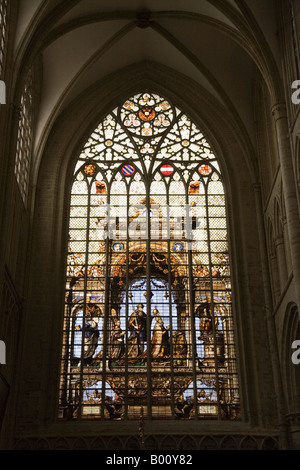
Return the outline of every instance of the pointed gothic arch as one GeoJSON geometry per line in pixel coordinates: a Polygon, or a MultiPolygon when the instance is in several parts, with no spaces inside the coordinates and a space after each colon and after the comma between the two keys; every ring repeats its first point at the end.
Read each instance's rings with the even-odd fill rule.
{"type": "Polygon", "coordinates": [[[156,93],[144,91],[132,96],[109,113],[93,132],[83,147],[75,166],[71,193],[67,266],[67,277],[60,401],[60,416],[75,419],[139,419],[142,411],[147,418],[162,419],[240,419],[239,393],[232,312],[231,283],[224,187],[218,161],[202,132],[184,112],[156,93]]]}

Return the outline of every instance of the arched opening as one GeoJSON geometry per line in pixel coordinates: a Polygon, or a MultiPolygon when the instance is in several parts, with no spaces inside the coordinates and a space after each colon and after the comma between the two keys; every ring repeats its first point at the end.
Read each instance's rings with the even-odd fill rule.
{"type": "Polygon", "coordinates": [[[72,419],[140,419],[141,414],[148,419],[240,419],[239,394],[232,313],[231,280],[224,189],[218,161],[205,137],[186,114],[156,93],[146,91],[133,96],[111,112],[91,134],[75,165],[70,205],[69,233],[63,351],[60,388],[60,417],[72,419]]]}

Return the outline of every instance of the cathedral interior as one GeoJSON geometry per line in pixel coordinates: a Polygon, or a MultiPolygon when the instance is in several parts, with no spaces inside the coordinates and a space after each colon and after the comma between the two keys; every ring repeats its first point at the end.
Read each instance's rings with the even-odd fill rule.
{"type": "Polygon", "coordinates": [[[300,450],[300,2],[296,0],[0,0],[0,450],[300,450]]]}

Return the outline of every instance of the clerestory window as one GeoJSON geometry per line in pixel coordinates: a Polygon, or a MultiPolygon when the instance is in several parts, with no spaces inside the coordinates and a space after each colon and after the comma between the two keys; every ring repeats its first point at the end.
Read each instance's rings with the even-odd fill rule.
{"type": "Polygon", "coordinates": [[[7,39],[7,13],[8,5],[7,0],[0,0],[0,78],[3,78],[5,55],[7,39]]]}
{"type": "Polygon", "coordinates": [[[27,77],[21,97],[20,102],[18,129],[15,165],[14,170],[19,189],[24,203],[26,206],[28,196],[30,172],[33,138],[33,72],[30,70],[27,77]]]}
{"type": "Polygon", "coordinates": [[[139,419],[142,413],[145,419],[240,419],[239,392],[232,311],[230,264],[228,248],[225,195],[218,161],[204,135],[188,116],[166,99],[152,92],[143,92],[131,97],[108,114],[93,132],[84,146],[75,166],[71,191],[68,250],[66,268],[66,289],[59,402],[59,418],[78,420],[93,419],[114,420],[139,419]]]}

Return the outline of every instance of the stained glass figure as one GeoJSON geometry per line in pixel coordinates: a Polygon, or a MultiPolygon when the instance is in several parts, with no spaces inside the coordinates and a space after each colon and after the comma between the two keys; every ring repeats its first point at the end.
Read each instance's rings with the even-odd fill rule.
{"type": "Polygon", "coordinates": [[[191,119],[178,108],[156,93],[142,92],[129,98],[106,116],[93,132],[84,146],[75,166],[71,193],[64,328],[59,404],[59,417],[63,419],[139,420],[142,408],[144,419],[206,419],[231,420],[240,418],[239,390],[233,325],[230,270],[224,188],[218,162],[207,140],[191,119]]]}

